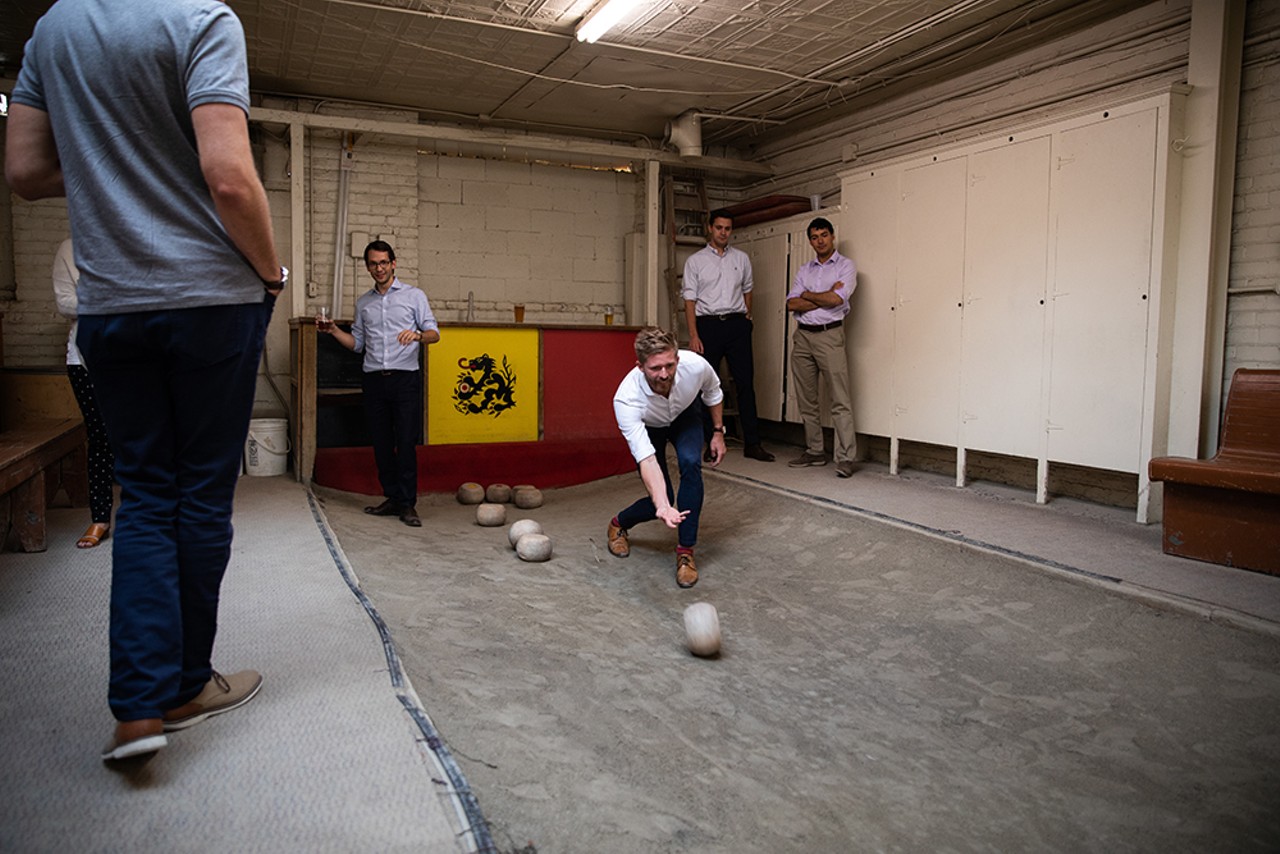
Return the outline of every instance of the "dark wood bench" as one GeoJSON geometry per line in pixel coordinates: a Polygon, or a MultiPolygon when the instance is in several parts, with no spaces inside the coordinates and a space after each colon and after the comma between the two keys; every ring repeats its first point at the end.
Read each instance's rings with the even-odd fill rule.
{"type": "Polygon", "coordinates": [[[88,505],[86,430],[80,418],[60,421],[40,422],[17,426],[0,432],[0,532],[0,547],[17,549],[28,552],[44,551],[46,547],[46,510],[60,488],[65,489],[73,507],[83,507],[88,505]]]}
{"type": "Polygon", "coordinates": [[[1212,459],[1198,460],[1170,457],[1153,458],[1149,465],[1150,479],[1164,482],[1163,547],[1165,553],[1280,575],[1280,370],[1238,369],[1234,374],[1228,396],[1218,451],[1212,459]]]}

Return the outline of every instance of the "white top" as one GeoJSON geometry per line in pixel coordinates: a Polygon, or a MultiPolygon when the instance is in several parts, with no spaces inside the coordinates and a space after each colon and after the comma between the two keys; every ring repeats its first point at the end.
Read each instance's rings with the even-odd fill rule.
{"type": "Polygon", "coordinates": [[[77,287],[80,273],[75,265],[71,238],[67,238],[58,247],[52,267],[52,280],[56,306],[59,314],[73,321],[68,335],[66,365],[83,365],[83,360],[76,344],[76,335],[78,328],[78,308],[77,287]]]}
{"type": "Polygon", "coordinates": [[[709,244],[688,258],[683,270],[681,296],[683,300],[696,302],[695,312],[697,316],[742,313],[746,312],[745,294],[753,290],[753,276],[750,260],[746,253],[731,246],[727,247],[723,256],[709,244]]]}
{"type": "Polygon", "coordinates": [[[656,454],[645,427],[667,427],[678,417],[700,396],[705,406],[711,406],[721,403],[724,397],[718,374],[703,357],[689,350],[679,350],[675,379],[669,396],[664,398],[652,390],[638,365],[627,374],[618,388],[613,401],[617,423],[635,459],[638,463],[656,454]]]}

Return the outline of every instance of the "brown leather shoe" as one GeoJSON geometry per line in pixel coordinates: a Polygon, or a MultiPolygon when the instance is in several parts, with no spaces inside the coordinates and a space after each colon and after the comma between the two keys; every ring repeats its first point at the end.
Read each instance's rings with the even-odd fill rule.
{"type": "Polygon", "coordinates": [[[677,559],[676,580],[679,587],[684,588],[690,588],[696,584],[698,580],[698,572],[692,554],[684,553],[677,553],[677,559]]]}
{"type": "Polygon", "coordinates": [[[364,512],[371,515],[380,516],[398,516],[402,511],[401,506],[396,502],[390,499],[386,499],[381,504],[374,506],[365,506],[364,512]]]}
{"type": "Polygon", "coordinates": [[[745,445],[743,452],[744,457],[766,462],[771,462],[775,460],[775,455],[763,448],[761,444],[745,445]]]}
{"type": "Polygon", "coordinates": [[[421,520],[414,507],[408,507],[403,510],[399,517],[400,521],[406,525],[412,527],[421,527],[421,520]]]}
{"type": "Polygon", "coordinates": [[[629,556],[630,551],[627,530],[615,524],[611,521],[608,525],[607,532],[607,543],[609,552],[617,557],[624,558],[629,556]]]}

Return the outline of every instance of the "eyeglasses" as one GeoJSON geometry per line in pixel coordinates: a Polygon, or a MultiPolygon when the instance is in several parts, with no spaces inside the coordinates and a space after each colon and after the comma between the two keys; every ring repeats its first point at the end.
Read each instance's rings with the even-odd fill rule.
{"type": "Polygon", "coordinates": [[[388,260],[383,260],[379,261],[367,261],[365,265],[369,268],[381,268],[390,267],[393,262],[388,260]]]}

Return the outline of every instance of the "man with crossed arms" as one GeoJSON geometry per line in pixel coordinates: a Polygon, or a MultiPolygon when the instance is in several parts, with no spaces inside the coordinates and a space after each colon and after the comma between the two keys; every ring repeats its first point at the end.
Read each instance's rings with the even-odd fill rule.
{"type": "Polygon", "coordinates": [[[787,310],[796,313],[798,325],[792,352],[792,373],[795,380],[799,407],[804,426],[807,450],[788,464],[792,467],[825,466],[826,461],[819,403],[819,381],[824,376],[829,386],[835,437],[834,455],[837,477],[849,478],[855,470],[856,445],[843,323],[849,311],[849,299],[856,286],[856,270],[853,262],[834,250],[834,228],[828,219],[819,217],[808,224],[807,235],[817,257],[799,269],[787,298],[787,310]]]}

